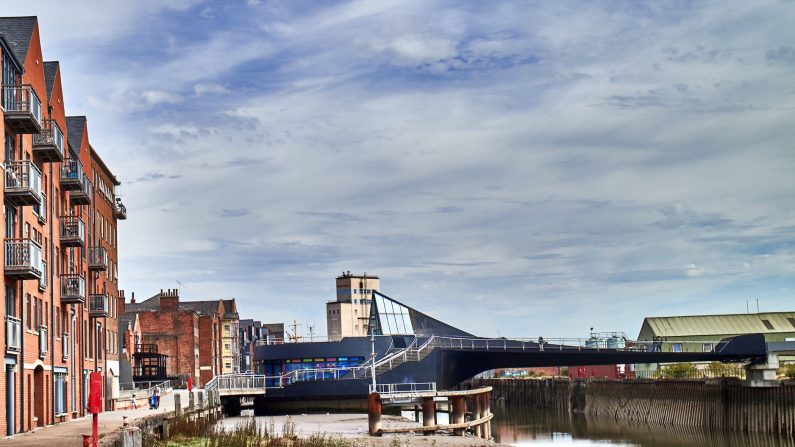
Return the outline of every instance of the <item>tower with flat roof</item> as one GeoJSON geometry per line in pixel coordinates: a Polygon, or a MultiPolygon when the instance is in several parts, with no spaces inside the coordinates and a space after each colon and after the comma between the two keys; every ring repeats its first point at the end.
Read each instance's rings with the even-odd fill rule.
{"type": "Polygon", "coordinates": [[[357,336],[367,336],[372,292],[379,290],[380,284],[379,277],[365,273],[360,275],[346,271],[336,278],[336,300],[326,303],[327,333],[329,340],[338,340],[344,337],[357,336]]]}

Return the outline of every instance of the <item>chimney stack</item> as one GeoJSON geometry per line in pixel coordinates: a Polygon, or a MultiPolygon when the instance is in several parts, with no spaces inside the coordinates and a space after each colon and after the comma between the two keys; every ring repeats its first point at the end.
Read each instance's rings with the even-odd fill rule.
{"type": "Polygon", "coordinates": [[[177,289],[169,289],[165,292],[161,291],[160,300],[160,306],[161,310],[166,311],[177,311],[179,306],[179,298],[177,289]]]}

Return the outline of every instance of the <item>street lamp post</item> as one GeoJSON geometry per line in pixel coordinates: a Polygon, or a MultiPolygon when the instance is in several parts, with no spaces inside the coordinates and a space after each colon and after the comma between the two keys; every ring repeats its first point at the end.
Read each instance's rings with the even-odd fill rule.
{"type": "Polygon", "coordinates": [[[372,360],[371,364],[372,386],[373,392],[376,392],[376,375],[375,362],[376,358],[375,347],[375,337],[374,333],[371,333],[371,339],[370,337],[371,345],[371,356],[372,360]]]}

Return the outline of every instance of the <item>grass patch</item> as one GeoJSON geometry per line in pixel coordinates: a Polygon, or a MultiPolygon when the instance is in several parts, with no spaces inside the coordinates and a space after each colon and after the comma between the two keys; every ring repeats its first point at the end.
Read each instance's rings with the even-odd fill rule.
{"type": "Polygon", "coordinates": [[[197,421],[190,421],[185,418],[173,419],[168,429],[172,439],[162,440],[151,434],[144,436],[143,447],[354,447],[353,443],[337,435],[314,434],[306,438],[299,438],[295,433],[295,423],[286,420],[280,433],[276,432],[273,422],[265,425],[258,424],[253,418],[230,429],[219,427],[207,420],[197,421]]]}

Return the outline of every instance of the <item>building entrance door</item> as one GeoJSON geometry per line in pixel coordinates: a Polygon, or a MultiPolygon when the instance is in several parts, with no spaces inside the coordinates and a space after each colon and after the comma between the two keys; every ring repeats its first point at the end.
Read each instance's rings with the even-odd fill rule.
{"type": "Polygon", "coordinates": [[[43,367],[39,366],[34,371],[34,398],[33,402],[34,410],[34,416],[36,419],[36,427],[44,427],[45,423],[45,402],[47,401],[44,388],[45,383],[43,367]]]}
{"type": "Polygon", "coordinates": [[[6,416],[7,436],[15,435],[15,364],[6,364],[5,367],[6,380],[5,384],[6,388],[5,399],[6,404],[5,408],[6,412],[6,416]]]}

